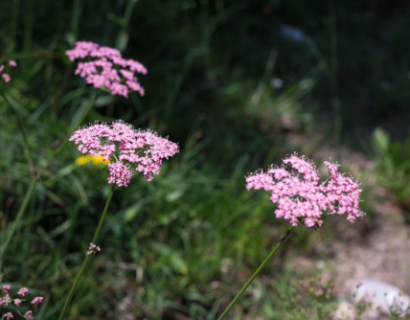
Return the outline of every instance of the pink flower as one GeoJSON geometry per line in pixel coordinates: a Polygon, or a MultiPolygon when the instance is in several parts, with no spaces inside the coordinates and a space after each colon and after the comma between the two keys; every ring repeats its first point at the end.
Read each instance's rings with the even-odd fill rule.
{"type": "Polygon", "coordinates": [[[3,285],[3,290],[5,293],[9,293],[10,289],[10,285],[3,285]]]}
{"type": "Polygon", "coordinates": [[[132,173],[128,167],[120,161],[118,162],[108,164],[108,168],[110,173],[110,177],[108,179],[108,183],[111,184],[115,184],[121,187],[122,186],[127,187],[132,177],[132,173]]]}
{"type": "Polygon", "coordinates": [[[40,305],[43,302],[44,298],[40,296],[39,297],[35,297],[31,302],[31,304],[35,305],[36,306],[40,305]]]}
{"type": "Polygon", "coordinates": [[[18,299],[14,299],[14,301],[13,301],[16,306],[20,306],[22,302],[22,300],[18,299]]]}
{"type": "Polygon", "coordinates": [[[6,294],[3,298],[0,298],[0,306],[8,306],[12,301],[10,296],[8,295],[10,294],[6,294]]]}
{"type": "Polygon", "coordinates": [[[97,157],[102,156],[105,161],[112,161],[108,166],[110,176],[108,179],[108,183],[127,187],[132,177],[132,170],[143,173],[148,181],[152,180],[154,175],[159,174],[163,159],[167,159],[179,152],[178,145],[165,138],[160,137],[153,132],[136,130],[130,125],[118,120],[110,126],[106,124],[96,124],[89,127],[77,130],[72,135],[69,140],[74,142],[78,146],[78,150],[84,154],[88,153],[92,156],[97,157]]]}
{"type": "Polygon", "coordinates": [[[321,186],[322,191],[327,194],[326,203],[328,210],[333,213],[342,214],[347,214],[347,221],[353,222],[357,218],[361,217],[363,214],[359,208],[359,202],[358,200],[362,191],[357,183],[350,178],[345,176],[338,172],[338,165],[330,163],[326,161],[324,163],[328,168],[331,175],[330,179],[326,185],[321,186]]]}
{"type": "Polygon", "coordinates": [[[92,243],[90,243],[89,249],[90,250],[86,252],[86,255],[91,256],[96,254],[101,251],[101,248],[98,246],[92,243]]]}
{"type": "Polygon", "coordinates": [[[67,51],[66,54],[71,61],[80,60],[75,71],[75,74],[85,78],[86,82],[96,88],[104,88],[109,91],[113,95],[121,95],[128,98],[129,92],[137,91],[142,97],[144,94],[144,90],[138,82],[135,73],[147,74],[147,69],[140,63],[130,59],[124,59],[119,51],[115,49],[107,47],[103,47],[91,42],[80,41],[75,43],[75,48],[67,51]]]}
{"type": "Polygon", "coordinates": [[[12,313],[10,312],[8,312],[4,314],[2,318],[3,319],[10,320],[8,319],[13,319],[14,317],[12,313]]]}
{"type": "Polygon", "coordinates": [[[34,320],[33,314],[34,313],[30,310],[26,312],[24,316],[25,319],[28,320],[34,320]]]}
{"type": "Polygon", "coordinates": [[[266,173],[259,171],[246,177],[246,189],[262,189],[270,194],[270,200],[278,205],[275,214],[277,218],[283,218],[287,220],[295,227],[300,221],[308,227],[320,226],[323,222],[321,218],[322,214],[326,211],[330,213],[346,214],[348,221],[352,222],[357,218],[364,215],[359,208],[359,199],[361,191],[357,183],[350,178],[344,176],[337,171],[337,165],[326,162],[324,163],[329,169],[331,176],[329,180],[319,185],[319,176],[316,169],[312,163],[305,158],[293,155],[283,160],[283,167],[271,167],[266,173]]]}
{"type": "Polygon", "coordinates": [[[98,246],[92,243],[90,243],[89,249],[92,250],[99,252],[101,251],[101,248],[98,246]]]}
{"type": "Polygon", "coordinates": [[[29,290],[26,288],[24,287],[20,289],[17,293],[19,295],[20,295],[24,297],[28,294],[29,290]]]}
{"type": "MultiPolygon", "coordinates": [[[[2,75],[1,75],[4,82],[6,83],[10,82],[11,78],[9,74],[7,73],[3,73],[3,71],[8,67],[4,65],[0,65],[0,75],[2,72],[2,75]]],[[[17,65],[17,64],[14,60],[10,60],[8,64],[10,68],[11,67],[16,67],[17,65]]]]}
{"type": "Polygon", "coordinates": [[[6,83],[10,82],[11,78],[9,74],[3,73],[2,76],[3,79],[5,83],[6,83]]]}

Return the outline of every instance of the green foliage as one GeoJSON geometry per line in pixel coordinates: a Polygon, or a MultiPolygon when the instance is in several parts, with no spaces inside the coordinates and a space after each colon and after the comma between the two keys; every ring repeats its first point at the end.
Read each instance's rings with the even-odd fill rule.
{"type": "Polygon", "coordinates": [[[393,193],[399,205],[406,209],[405,218],[407,223],[410,223],[410,158],[410,134],[405,142],[391,142],[389,134],[385,131],[379,128],[373,132],[373,146],[377,156],[376,171],[377,169],[377,179],[393,193]]]}

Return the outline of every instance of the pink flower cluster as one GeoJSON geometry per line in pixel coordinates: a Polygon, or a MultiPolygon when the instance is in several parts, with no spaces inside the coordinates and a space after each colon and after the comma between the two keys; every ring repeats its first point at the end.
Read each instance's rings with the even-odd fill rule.
{"type": "MultiPolygon", "coordinates": [[[[4,82],[8,83],[11,79],[10,75],[7,73],[3,73],[3,72],[5,69],[6,68],[5,65],[0,65],[0,73],[4,82]]],[[[8,63],[8,66],[13,68],[17,66],[17,65],[16,61],[12,60],[11,59],[8,63]]]]}
{"type": "Polygon", "coordinates": [[[75,71],[75,74],[85,78],[86,82],[92,85],[96,88],[104,88],[110,91],[111,95],[121,95],[127,98],[129,92],[138,91],[142,97],[144,94],[144,90],[139,83],[134,73],[147,74],[147,69],[140,63],[131,59],[124,59],[118,50],[108,47],[103,47],[92,42],[80,41],[75,43],[75,48],[67,51],[66,54],[71,61],[80,60],[75,71]]]}
{"type": "Polygon", "coordinates": [[[359,208],[359,200],[361,192],[359,185],[350,178],[338,172],[338,165],[327,162],[323,162],[328,168],[331,176],[324,182],[319,185],[319,176],[317,170],[312,163],[305,158],[292,155],[284,160],[282,167],[271,167],[266,173],[259,171],[246,177],[246,187],[248,190],[253,189],[262,189],[271,194],[270,198],[272,202],[277,203],[278,206],[275,212],[276,218],[283,218],[289,221],[291,225],[295,226],[300,222],[309,227],[320,226],[322,223],[321,217],[324,212],[335,214],[346,214],[348,221],[353,222],[355,219],[363,216],[363,212],[359,208]]]}
{"type": "MultiPolygon", "coordinates": [[[[29,310],[22,315],[18,310],[18,309],[22,304],[25,300],[18,297],[13,299],[10,285],[3,285],[2,288],[4,293],[4,297],[0,297],[0,306],[6,311],[7,311],[7,306],[12,305],[16,306],[12,309],[16,308],[20,318],[21,315],[27,320],[32,320],[34,319],[32,310],[29,310]]],[[[32,305],[37,306],[43,302],[44,298],[40,296],[34,298],[31,302],[32,305]]],[[[26,297],[29,291],[27,288],[23,287],[17,292],[17,296],[26,297]]],[[[13,312],[5,312],[2,316],[2,320],[3,319],[9,320],[14,318],[13,312]]]]}
{"type": "Polygon", "coordinates": [[[102,249],[98,246],[92,243],[90,243],[89,248],[89,249],[86,253],[87,256],[92,256],[100,252],[101,250],[102,249]]]}
{"type": "Polygon", "coordinates": [[[104,161],[112,161],[108,165],[110,175],[108,179],[108,183],[127,187],[133,174],[131,170],[134,166],[137,172],[143,173],[148,181],[152,180],[154,175],[158,175],[162,164],[162,159],[167,159],[179,152],[178,145],[149,131],[135,130],[132,126],[121,121],[116,121],[110,125],[104,124],[97,124],[75,131],[72,135],[69,140],[74,142],[78,147],[79,151],[86,155],[86,153],[96,157],[103,156],[104,161]]]}

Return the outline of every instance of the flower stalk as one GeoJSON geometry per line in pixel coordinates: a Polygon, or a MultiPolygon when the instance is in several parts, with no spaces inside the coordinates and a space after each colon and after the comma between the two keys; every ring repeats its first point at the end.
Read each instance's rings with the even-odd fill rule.
{"type": "MultiPolygon", "coordinates": [[[[91,255],[86,255],[82,265],[76,277],[68,295],[58,320],[62,320],[66,311],[75,292],[75,290],[82,276],[85,271],[88,264],[91,258],[91,255]]],[[[115,186],[112,186],[111,191],[108,197],[102,214],[100,220],[93,238],[92,243],[96,243],[99,235],[109,207],[114,192],[115,186]]]]}
{"type": "Polygon", "coordinates": [[[270,260],[277,252],[279,249],[289,237],[295,227],[291,226],[284,235],[279,242],[265,259],[250,278],[248,280],[238,293],[225,310],[218,319],[218,320],[222,320],[236,303],[243,294],[258,275],[270,260]]]}

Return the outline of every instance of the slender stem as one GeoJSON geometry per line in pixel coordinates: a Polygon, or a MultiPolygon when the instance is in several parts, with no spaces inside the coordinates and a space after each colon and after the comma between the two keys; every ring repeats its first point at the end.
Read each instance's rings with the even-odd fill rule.
{"type": "Polygon", "coordinates": [[[36,179],[32,179],[31,183],[27,192],[25,196],[16,218],[7,234],[5,242],[0,253],[0,273],[1,271],[3,262],[3,258],[11,239],[16,229],[16,228],[20,221],[27,206],[33,192],[35,188],[36,183],[36,179]]]}
{"type": "Polygon", "coordinates": [[[34,179],[36,176],[36,172],[33,160],[32,159],[28,142],[24,129],[22,122],[17,112],[11,104],[4,92],[0,91],[1,96],[2,96],[6,103],[12,111],[17,120],[18,126],[23,138],[24,150],[26,154],[30,169],[31,173],[34,179]]]}
{"type": "MultiPolygon", "coordinates": [[[[78,273],[70,291],[67,297],[64,305],[58,320],[62,320],[65,313],[71,300],[77,286],[87,266],[90,259],[90,255],[86,255],[86,256],[80,269],[78,273]]],[[[93,238],[92,243],[96,243],[102,226],[112,198],[114,191],[114,186],[113,186],[106,202],[103,213],[102,214],[96,231],[93,238]]]]}
{"type": "Polygon", "coordinates": [[[323,320],[322,312],[321,307],[319,304],[316,308],[318,317],[318,320],[323,320]]]}
{"type": "Polygon", "coordinates": [[[96,243],[98,239],[99,234],[108,209],[110,203],[115,189],[115,185],[113,185],[109,195],[103,212],[101,217],[96,231],[92,240],[92,243],[96,243]]]}
{"type": "Polygon", "coordinates": [[[253,281],[258,275],[268,262],[277,252],[282,245],[287,239],[295,227],[291,226],[287,231],[286,233],[272,251],[265,259],[250,278],[248,280],[239,292],[225,310],[218,319],[218,320],[222,320],[227,314],[246,290],[253,281]]]}

